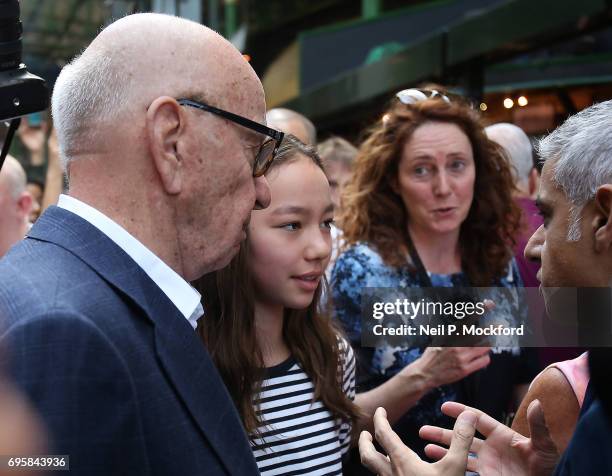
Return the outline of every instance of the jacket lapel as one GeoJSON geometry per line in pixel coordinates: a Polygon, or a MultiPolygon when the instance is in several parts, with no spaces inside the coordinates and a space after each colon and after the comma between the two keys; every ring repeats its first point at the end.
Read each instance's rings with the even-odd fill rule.
{"type": "Polygon", "coordinates": [[[221,378],[203,344],[189,324],[170,300],[134,261],[110,239],[87,221],[70,212],[57,207],[50,207],[39,219],[28,234],[29,238],[55,243],[77,256],[108,282],[137,305],[154,325],[156,352],[169,379],[203,434],[231,474],[259,474],[241,423],[236,410],[221,378]]]}

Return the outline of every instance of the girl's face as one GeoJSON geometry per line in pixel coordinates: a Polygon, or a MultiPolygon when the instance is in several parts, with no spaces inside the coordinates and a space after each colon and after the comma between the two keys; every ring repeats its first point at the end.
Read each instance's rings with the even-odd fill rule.
{"type": "Polygon", "coordinates": [[[297,309],[304,309],[311,303],[316,289],[322,278],[330,258],[332,246],[330,228],[333,218],[333,208],[328,180],[322,170],[307,157],[301,155],[297,159],[274,168],[267,176],[271,194],[271,203],[266,209],[253,211],[248,230],[249,251],[247,260],[254,284],[256,302],[268,305],[297,309]]]}

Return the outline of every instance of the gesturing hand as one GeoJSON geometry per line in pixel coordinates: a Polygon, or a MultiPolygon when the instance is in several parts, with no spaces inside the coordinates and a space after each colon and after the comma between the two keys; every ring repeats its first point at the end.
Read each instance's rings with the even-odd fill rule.
{"type": "Polygon", "coordinates": [[[489,347],[428,347],[418,361],[423,373],[425,374],[432,387],[453,383],[482,368],[487,366],[490,362],[489,347]]]}
{"type": "Polygon", "coordinates": [[[450,436],[450,447],[446,454],[437,463],[428,463],[423,461],[410,448],[403,444],[400,438],[391,428],[383,408],[378,408],[374,415],[374,424],[376,440],[389,456],[385,456],[376,450],[370,433],[366,431],[362,432],[359,439],[359,449],[362,463],[371,471],[381,476],[463,476],[465,473],[469,449],[475,433],[475,427],[477,415],[471,411],[467,411],[459,415],[450,436]]]}
{"type": "MultiPolygon", "coordinates": [[[[447,402],[442,405],[442,413],[457,419],[466,409],[477,414],[476,428],[486,439],[474,438],[470,450],[475,455],[468,458],[467,470],[478,472],[482,476],[520,476],[524,475],[537,476],[547,476],[552,474],[559,458],[558,451],[549,434],[540,402],[534,399],[527,411],[527,416],[531,438],[527,438],[506,426],[479,410],[454,402],[447,402]]],[[[433,426],[423,426],[420,431],[421,438],[448,446],[452,443],[453,431],[433,426]]],[[[450,450],[430,443],[424,450],[431,459],[443,459],[450,450]]]]}

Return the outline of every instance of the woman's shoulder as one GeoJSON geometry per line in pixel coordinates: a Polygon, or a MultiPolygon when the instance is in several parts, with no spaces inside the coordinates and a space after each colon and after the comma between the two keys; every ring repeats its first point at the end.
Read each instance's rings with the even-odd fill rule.
{"type": "Polygon", "coordinates": [[[499,279],[498,285],[504,287],[510,288],[519,287],[523,287],[523,283],[516,260],[513,256],[508,263],[506,267],[504,275],[499,279]]]}
{"type": "Polygon", "coordinates": [[[378,252],[373,244],[364,241],[360,241],[349,245],[342,249],[339,255],[339,259],[342,257],[346,259],[353,258],[361,258],[366,259],[372,261],[378,261],[382,262],[382,257],[378,252]]]}
{"type": "Polygon", "coordinates": [[[386,266],[381,256],[371,244],[364,242],[358,242],[344,248],[339,254],[334,266],[334,271],[338,271],[344,269],[349,269],[354,272],[362,270],[366,271],[384,267],[386,266]]]}

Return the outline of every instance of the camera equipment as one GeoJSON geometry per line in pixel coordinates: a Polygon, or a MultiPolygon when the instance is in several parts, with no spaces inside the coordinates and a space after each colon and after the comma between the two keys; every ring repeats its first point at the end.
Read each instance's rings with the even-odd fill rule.
{"type": "Polygon", "coordinates": [[[20,8],[18,0],[0,0],[0,121],[12,119],[0,155],[0,170],[8,152],[13,136],[19,124],[18,117],[35,112],[45,110],[48,105],[48,89],[43,79],[28,72],[25,65],[21,63],[22,55],[22,25],[19,19],[20,13],[20,8]]]}

